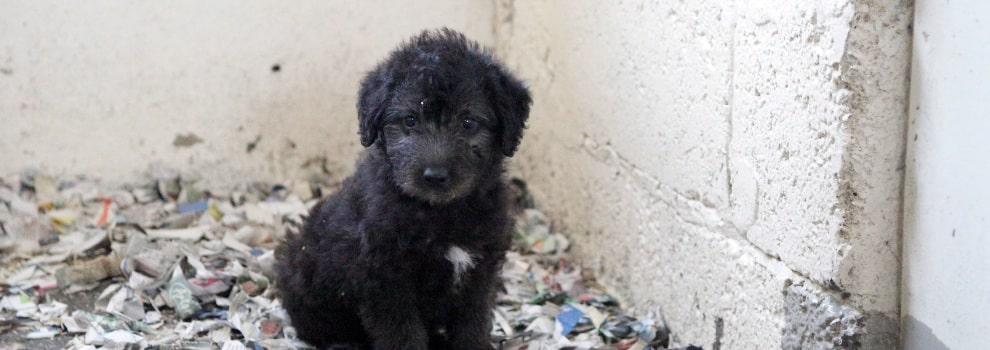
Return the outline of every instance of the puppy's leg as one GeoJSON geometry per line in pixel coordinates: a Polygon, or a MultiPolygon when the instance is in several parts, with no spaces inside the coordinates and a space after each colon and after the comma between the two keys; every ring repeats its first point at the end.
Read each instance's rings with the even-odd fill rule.
{"type": "Polygon", "coordinates": [[[449,324],[451,349],[476,350],[493,350],[491,343],[492,317],[492,311],[494,304],[493,283],[485,284],[483,279],[476,287],[464,291],[462,306],[452,309],[449,324]]]}
{"type": "Polygon", "coordinates": [[[409,281],[401,281],[393,280],[388,283],[376,283],[370,284],[377,287],[366,293],[364,299],[359,307],[362,324],[372,340],[374,350],[428,350],[428,337],[426,329],[416,304],[416,297],[409,281]]]}

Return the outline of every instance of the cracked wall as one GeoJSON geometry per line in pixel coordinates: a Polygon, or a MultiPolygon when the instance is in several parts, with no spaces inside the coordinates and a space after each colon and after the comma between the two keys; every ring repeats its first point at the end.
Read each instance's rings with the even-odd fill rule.
{"type": "Polygon", "coordinates": [[[347,174],[359,150],[355,104],[359,78],[399,42],[424,29],[446,25],[462,31],[485,44],[493,44],[493,3],[455,0],[432,1],[428,7],[411,0],[380,2],[350,1],[307,1],[288,3],[280,1],[181,1],[167,3],[98,1],[79,3],[43,0],[5,3],[0,31],[0,174],[32,167],[56,173],[87,174],[124,181],[137,178],[152,165],[199,174],[208,181],[229,182],[233,178],[277,179],[329,171],[337,179],[347,174]]]}
{"type": "Polygon", "coordinates": [[[496,7],[496,51],[531,84],[535,97],[532,121],[517,164],[543,205],[576,240],[576,248],[636,310],[662,314],[680,341],[722,348],[895,347],[897,338],[900,197],[911,3],[902,1],[747,2],[733,1],[576,2],[499,0],[496,7]]]}

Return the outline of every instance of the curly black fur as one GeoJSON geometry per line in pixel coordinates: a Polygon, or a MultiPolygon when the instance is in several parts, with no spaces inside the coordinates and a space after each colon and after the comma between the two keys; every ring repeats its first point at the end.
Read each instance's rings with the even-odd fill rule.
{"type": "Polygon", "coordinates": [[[498,63],[490,53],[451,29],[425,32],[404,43],[366,76],[361,85],[358,106],[361,142],[367,147],[353,175],[344,181],[342,189],[313,208],[300,235],[290,235],[278,249],[276,269],[283,302],[301,339],[321,348],[345,347],[383,349],[490,349],[491,312],[500,283],[499,272],[510,244],[512,224],[508,212],[508,192],[502,178],[504,158],[516,152],[529,111],[530,99],[527,89],[498,63]]]}

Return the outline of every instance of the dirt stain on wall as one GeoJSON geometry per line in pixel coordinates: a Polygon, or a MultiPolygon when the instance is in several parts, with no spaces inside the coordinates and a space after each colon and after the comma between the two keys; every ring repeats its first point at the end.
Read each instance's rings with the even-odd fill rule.
{"type": "Polygon", "coordinates": [[[179,148],[187,148],[203,142],[204,140],[197,135],[193,133],[188,133],[186,134],[177,134],[174,139],[172,143],[174,147],[179,148]]]}

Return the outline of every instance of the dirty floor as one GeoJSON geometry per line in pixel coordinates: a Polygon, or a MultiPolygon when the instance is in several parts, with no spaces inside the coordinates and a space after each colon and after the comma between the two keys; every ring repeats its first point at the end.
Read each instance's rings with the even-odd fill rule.
{"type": "MultiPolygon", "coordinates": [[[[200,180],[166,172],[151,175],[142,183],[119,186],[84,177],[55,177],[28,170],[0,180],[0,349],[288,349],[308,347],[297,338],[279,301],[272,273],[273,249],[283,234],[297,230],[308,208],[337,185],[318,181],[259,182],[225,188],[205,188],[200,180]]],[[[505,289],[499,296],[492,333],[495,349],[666,349],[670,344],[667,329],[649,316],[634,319],[568,254],[569,242],[534,205],[522,181],[513,178],[517,223],[515,245],[503,270],[505,289]]]]}

